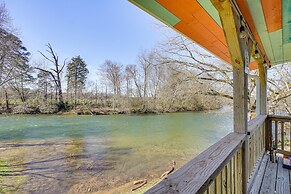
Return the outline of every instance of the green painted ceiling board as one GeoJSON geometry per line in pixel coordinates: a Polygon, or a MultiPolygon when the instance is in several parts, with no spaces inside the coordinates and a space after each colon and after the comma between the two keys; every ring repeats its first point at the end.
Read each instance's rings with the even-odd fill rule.
{"type": "Polygon", "coordinates": [[[197,0],[199,3],[207,12],[215,21],[222,29],[222,26],[219,14],[217,10],[213,5],[210,0],[197,0]]]}
{"type": "Polygon", "coordinates": [[[270,40],[269,33],[268,33],[266,25],[262,8],[261,4],[259,0],[247,0],[248,6],[250,10],[252,16],[254,20],[255,25],[265,50],[269,60],[272,61],[274,61],[274,56],[273,51],[270,40]]]}
{"type": "Polygon", "coordinates": [[[286,62],[291,61],[291,43],[287,43],[289,44],[285,44],[283,45],[284,55],[284,60],[283,58],[284,62],[286,62]]]}
{"type": "Polygon", "coordinates": [[[283,57],[283,53],[282,36],[282,29],[279,30],[271,33],[269,33],[270,39],[272,46],[274,57],[274,63],[276,63],[278,61],[282,61],[283,57]]]}
{"type": "Polygon", "coordinates": [[[180,19],[170,12],[165,8],[154,0],[128,0],[132,3],[136,5],[145,11],[152,15],[158,19],[171,26],[173,26],[177,24],[180,20],[180,19]]]}
{"type": "Polygon", "coordinates": [[[291,43],[291,1],[289,0],[283,0],[282,3],[282,19],[283,37],[283,42],[284,44],[291,43]]]}

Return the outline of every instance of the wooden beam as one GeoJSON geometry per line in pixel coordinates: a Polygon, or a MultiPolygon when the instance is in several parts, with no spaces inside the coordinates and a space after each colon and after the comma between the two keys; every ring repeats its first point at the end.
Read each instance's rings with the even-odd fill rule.
{"type": "MultiPolygon", "coordinates": [[[[232,5],[230,0],[210,0],[219,13],[223,29],[230,54],[233,68],[233,100],[234,122],[234,132],[246,134],[247,132],[247,122],[248,106],[247,102],[248,96],[248,80],[245,68],[250,62],[250,57],[252,45],[252,41],[248,38],[242,39],[239,38],[240,18],[237,14],[232,5]]],[[[248,145],[248,139],[243,143],[242,156],[240,161],[242,166],[242,176],[240,177],[242,181],[242,188],[240,188],[243,194],[247,192],[248,168],[248,155],[249,150],[248,145]]]]}

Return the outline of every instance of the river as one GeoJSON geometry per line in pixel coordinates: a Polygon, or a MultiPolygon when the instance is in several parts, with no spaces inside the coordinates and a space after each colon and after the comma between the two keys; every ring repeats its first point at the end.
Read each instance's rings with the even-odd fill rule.
{"type": "MultiPolygon", "coordinates": [[[[224,109],[218,111],[173,113],[154,115],[121,115],[99,116],[22,116],[0,116],[0,193],[74,193],[99,192],[112,191],[110,193],[129,192],[133,181],[141,179],[148,179],[147,188],[158,181],[161,174],[170,169],[173,160],[177,163],[177,169],[211,145],[219,140],[232,130],[232,110],[224,109]]],[[[142,192],[142,188],[136,192],[142,192]]]]}

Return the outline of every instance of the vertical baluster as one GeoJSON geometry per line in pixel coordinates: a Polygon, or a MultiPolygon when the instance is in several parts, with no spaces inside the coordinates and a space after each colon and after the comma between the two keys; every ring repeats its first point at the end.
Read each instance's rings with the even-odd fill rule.
{"type": "Polygon", "coordinates": [[[216,192],[214,193],[221,194],[222,192],[222,181],[221,174],[222,176],[221,172],[216,178],[215,182],[216,192]]]}
{"type": "Polygon", "coordinates": [[[253,148],[253,134],[250,139],[249,152],[249,166],[248,173],[249,171],[248,175],[249,174],[251,173],[252,163],[253,148]]]}
{"type": "Polygon", "coordinates": [[[262,125],[261,130],[261,145],[260,154],[261,152],[264,148],[265,146],[265,137],[264,139],[265,135],[265,125],[262,125]]]}
{"type": "Polygon", "coordinates": [[[207,191],[207,194],[215,194],[215,180],[214,180],[209,187],[207,191]]]}
{"type": "Polygon", "coordinates": [[[236,174],[235,167],[235,161],[236,155],[234,155],[234,156],[231,160],[231,192],[232,194],[235,193],[235,183],[236,185],[235,178],[235,172],[236,174]]]}
{"type": "MultiPolygon", "coordinates": [[[[243,173],[242,169],[243,167],[242,163],[243,165],[242,160],[243,162],[242,157],[242,148],[238,151],[237,164],[237,175],[238,177],[236,187],[237,185],[237,193],[240,194],[243,192],[243,173]]],[[[245,170],[247,170],[246,168],[245,170]]]]}
{"type": "Polygon", "coordinates": [[[207,194],[215,194],[215,180],[214,180],[209,187],[207,191],[207,194]]]}
{"type": "Polygon", "coordinates": [[[221,175],[222,179],[221,181],[222,185],[221,186],[222,190],[222,194],[227,194],[227,169],[226,171],[227,167],[225,166],[222,171],[221,173],[222,177],[221,175]]]}
{"type": "Polygon", "coordinates": [[[254,132],[253,141],[253,151],[252,164],[251,173],[252,173],[254,166],[256,156],[256,152],[257,142],[258,141],[257,138],[258,137],[257,134],[257,129],[255,133],[254,132]]]}
{"type": "Polygon", "coordinates": [[[235,180],[234,189],[235,192],[233,193],[238,194],[238,163],[237,165],[238,161],[238,153],[237,153],[234,158],[234,169],[235,169],[234,173],[235,171],[234,176],[235,176],[234,179],[235,180]]]}
{"type": "MultiPolygon", "coordinates": [[[[273,137],[274,139],[273,134],[273,123],[271,119],[270,120],[268,123],[268,129],[269,135],[268,133],[269,141],[268,143],[270,147],[269,146],[269,150],[273,145],[273,137]]],[[[274,133],[275,137],[276,135],[275,134],[277,133],[274,133]]]]}
{"type": "Polygon", "coordinates": [[[254,164],[254,166],[257,160],[259,150],[260,142],[260,131],[261,127],[259,127],[256,132],[256,138],[255,143],[256,143],[255,147],[255,151],[254,164]]]}
{"type": "Polygon", "coordinates": [[[256,142],[256,135],[254,132],[253,138],[252,151],[251,155],[252,153],[252,158],[250,170],[249,176],[250,176],[253,170],[254,163],[255,157],[256,142]]]}
{"type": "Polygon", "coordinates": [[[226,169],[227,176],[226,174],[227,178],[226,176],[227,182],[227,194],[232,194],[231,187],[232,187],[231,185],[232,179],[231,164],[232,161],[231,161],[227,164],[226,169]]]}
{"type": "Polygon", "coordinates": [[[255,133],[253,133],[252,141],[252,145],[251,160],[251,164],[249,170],[250,168],[249,176],[252,172],[253,168],[253,164],[255,151],[255,133]]]}
{"type": "Polygon", "coordinates": [[[265,150],[269,150],[270,148],[270,142],[272,142],[272,123],[270,119],[268,117],[265,121],[264,130],[264,146],[265,150]]]}
{"type": "Polygon", "coordinates": [[[257,136],[258,138],[257,142],[256,157],[255,161],[257,161],[259,156],[261,152],[261,144],[262,140],[261,142],[262,136],[262,132],[261,134],[262,128],[262,126],[260,126],[257,132],[257,136]]]}
{"type": "Polygon", "coordinates": [[[284,139],[284,123],[282,120],[281,125],[281,149],[284,150],[284,142],[285,144],[284,139]]]}
{"type": "Polygon", "coordinates": [[[265,121],[265,123],[262,127],[262,149],[267,148],[267,144],[266,146],[267,143],[266,138],[267,138],[266,135],[269,134],[265,131],[268,130],[268,122],[269,122],[267,118],[265,121]]]}
{"type": "Polygon", "coordinates": [[[255,150],[256,136],[254,132],[252,139],[252,147],[251,160],[251,164],[249,170],[250,168],[249,176],[252,172],[254,164],[255,150]]]}
{"type": "Polygon", "coordinates": [[[279,122],[275,121],[275,135],[274,133],[275,137],[275,147],[278,148],[278,123],[279,122]]]}
{"type": "MultiPolygon", "coordinates": [[[[291,122],[289,122],[289,150],[291,153],[291,122]]],[[[287,122],[286,124],[288,124],[287,122]]]]}

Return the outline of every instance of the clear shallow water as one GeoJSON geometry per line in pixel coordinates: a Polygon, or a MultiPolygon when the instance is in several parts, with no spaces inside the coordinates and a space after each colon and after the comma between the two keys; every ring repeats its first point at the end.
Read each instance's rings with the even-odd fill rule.
{"type": "Polygon", "coordinates": [[[199,153],[229,133],[232,129],[232,112],[219,110],[221,111],[176,113],[156,115],[122,115],[100,116],[0,116],[0,192],[33,193],[80,193],[107,190],[121,186],[132,181],[145,178],[149,180],[157,179],[164,172],[168,170],[173,159],[177,162],[177,167],[180,167],[199,153]]]}

